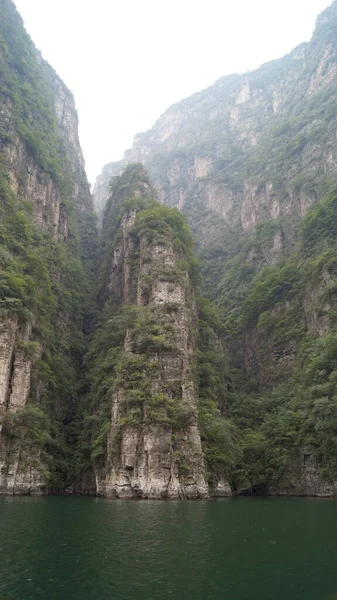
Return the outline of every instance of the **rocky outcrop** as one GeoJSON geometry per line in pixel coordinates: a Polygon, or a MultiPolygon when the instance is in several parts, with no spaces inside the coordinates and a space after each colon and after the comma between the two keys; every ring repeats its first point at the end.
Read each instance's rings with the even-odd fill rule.
{"type": "Polygon", "coordinates": [[[14,352],[16,339],[16,335],[18,327],[18,318],[15,316],[2,319],[0,345],[0,408],[2,420],[8,405],[8,399],[11,391],[10,386],[13,373],[13,368],[14,352]]]}
{"type": "MultiPolygon", "coordinates": [[[[97,494],[110,497],[125,498],[208,498],[208,487],[205,480],[205,469],[197,418],[198,393],[194,373],[196,356],[195,337],[193,331],[197,318],[192,287],[187,268],[187,255],[174,243],[168,216],[162,215],[163,220],[167,219],[167,232],[162,234],[146,226],[146,211],[137,214],[137,210],[126,210],[120,224],[121,239],[113,249],[107,283],[109,292],[107,303],[120,304],[120,308],[131,307],[136,316],[126,329],[120,361],[123,377],[112,393],[111,423],[107,443],[107,458],[103,467],[96,465],[97,494]]],[[[121,178],[121,187],[125,189],[129,171],[116,180],[117,187],[121,178]]],[[[144,194],[134,189],[140,201],[144,194]]],[[[112,194],[112,203],[117,201],[112,194]]]]}
{"type": "MultiPolygon", "coordinates": [[[[65,241],[68,236],[68,215],[60,187],[53,177],[40,166],[25,142],[17,131],[16,118],[13,105],[9,98],[0,92],[0,129],[2,133],[0,141],[0,151],[2,151],[13,192],[21,196],[33,204],[34,220],[39,228],[50,233],[56,241],[65,241]]],[[[46,63],[42,62],[41,66],[47,73],[46,77],[51,78],[50,85],[54,95],[55,115],[57,119],[62,144],[67,156],[67,169],[71,167],[72,183],[69,192],[68,201],[75,202],[80,217],[93,210],[93,203],[85,172],[84,161],[78,138],[78,119],[72,95],[63,83],[46,63]]]]}
{"type": "Polygon", "coordinates": [[[226,479],[220,479],[215,482],[211,483],[209,486],[209,493],[212,499],[213,498],[218,498],[231,497],[232,495],[232,491],[231,487],[226,479]]]}

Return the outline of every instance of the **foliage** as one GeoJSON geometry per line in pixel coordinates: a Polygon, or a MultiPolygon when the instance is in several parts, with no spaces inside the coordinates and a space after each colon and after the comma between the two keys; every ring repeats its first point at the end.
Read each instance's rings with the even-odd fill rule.
{"type": "Polygon", "coordinates": [[[47,414],[44,412],[37,406],[31,403],[26,408],[14,413],[7,413],[3,425],[4,432],[8,437],[21,439],[28,438],[33,441],[36,446],[43,448],[51,440],[49,430],[50,432],[50,424],[47,414]]]}
{"type": "MultiPolygon", "coordinates": [[[[55,241],[50,234],[42,231],[34,223],[34,206],[25,199],[28,178],[22,173],[18,195],[12,192],[3,153],[0,154],[0,318],[17,314],[20,331],[33,329],[29,341],[24,342],[18,337],[17,346],[33,363],[30,398],[24,411],[7,417],[14,422],[12,427],[7,426],[7,432],[15,430],[23,435],[27,453],[38,447],[41,451],[41,459],[47,465],[52,489],[63,489],[67,483],[72,466],[71,449],[72,440],[68,429],[78,401],[79,379],[86,342],[83,333],[83,325],[94,312],[90,278],[96,251],[95,232],[95,216],[90,214],[89,207],[77,207],[73,201],[75,184],[72,164],[58,124],[55,106],[56,88],[60,83],[56,74],[43,60],[24,30],[22,21],[11,0],[0,0],[1,21],[0,26],[0,93],[4,108],[14,120],[14,131],[25,144],[28,159],[32,157],[40,170],[41,183],[52,181],[60,196],[62,213],[68,224],[68,238],[66,242],[55,241]]],[[[12,139],[0,125],[0,144],[2,149],[12,139]]],[[[87,184],[80,181],[77,173],[78,184],[83,187],[82,203],[86,204],[87,184]]],[[[64,87],[64,93],[71,96],[64,87]]]]}
{"type": "Polygon", "coordinates": [[[53,82],[57,76],[47,64],[38,56],[37,51],[28,35],[24,31],[22,20],[10,0],[1,0],[0,7],[2,17],[0,27],[0,53],[2,57],[0,64],[0,94],[11,102],[15,112],[16,130],[24,141],[28,151],[36,160],[44,172],[49,174],[60,183],[64,183],[63,172],[67,161],[63,159],[64,153],[55,115],[53,93],[53,82]]]}
{"type": "Polygon", "coordinates": [[[200,296],[197,301],[199,320],[198,353],[198,377],[199,391],[198,422],[208,475],[210,482],[219,478],[230,479],[232,470],[238,461],[239,456],[236,427],[228,420],[227,409],[228,397],[231,384],[228,359],[224,344],[224,331],[219,311],[210,301],[200,296]]]}
{"type": "Polygon", "coordinates": [[[337,467],[336,426],[336,386],[337,332],[335,315],[337,250],[335,222],[336,191],[334,187],[321,201],[310,210],[302,222],[300,248],[280,264],[263,269],[250,280],[247,297],[241,304],[241,313],[238,320],[241,331],[245,332],[254,327],[261,330],[260,344],[264,342],[264,354],[267,361],[274,344],[285,344],[290,340],[297,340],[297,353],[293,371],[289,373],[286,383],[269,381],[269,390],[262,384],[258,392],[251,381],[247,383],[241,371],[236,374],[237,391],[230,394],[229,410],[231,422],[238,428],[242,458],[236,466],[233,473],[235,484],[239,489],[267,490],[270,485],[277,485],[285,472],[292,464],[303,465],[303,453],[313,456],[324,479],[332,480],[337,467]],[[329,328],[316,339],[314,330],[310,329],[303,306],[309,293],[311,301],[309,316],[327,323],[329,328]]]}
{"type": "MultiPolygon", "coordinates": [[[[182,306],[176,302],[165,302],[161,305],[150,305],[148,296],[156,282],[161,280],[182,286],[186,300],[185,311],[194,309],[191,282],[198,286],[198,270],[194,255],[194,244],[186,219],[179,211],[161,205],[146,195],[151,187],[145,172],[137,165],[130,165],[122,175],[114,179],[111,185],[111,194],[103,227],[102,253],[106,261],[102,276],[102,288],[106,287],[109,270],[116,246],[132,244],[128,264],[133,274],[131,279],[145,299],[144,305],[123,304],[123,298],[107,298],[100,322],[87,357],[88,389],[85,424],[86,428],[81,441],[83,448],[90,447],[91,459],[98,468],[104,466],[107,459],[107,443],[117,452],[122,429],[130,426],[138,428],[158,424],[172,429],[174,439],[195,417],[193,407],[182,399],[182,383],[179,378],[161,381],[162,362],[166,354],[178,357],[181,350],[177,344],[175,319],[182,306]],[[157,251],[163,248],[175,256],[174,264],[151,263],[151,252],[157,251]],[[111,424],[111,406],[118,394],[119,424],[111,424]],[[128,219],[128,239],[121,241],[120,230],[128,219]],[[139,272],[140,261],[146,265],[148,260],[151,268],[139,272]]],[[[227,394],[227,375],[223,359],[225,354],[217,335],[222,336],[221,320],[214,306],[200,297],[197,304],[200,316],[198,364],[194,382],[200,381],[199,419],[202,430],[202,440],[211,478],[215,471],[219,477],[227,473],[235,458],[233,429],[224,417],[227,394]]],[[[188,473],[189,460],[178,447],[173,450],[181,473],[188,473]]],[[[191,336],[195,335],[190,322],[191,336]]]]}
{"type": "Polygon", "coordinates": [[[302,239],[304,248],[309,252],[317,248],[322,249],[329,247],[330,244],[335,242],[337,235],[337,189],[334,185],[322,200],[314,206],[304,218],[301,224],[302,239]]]}
{"type": "MultiPolygon", "coordinates": [[[[305,451],[314,456],[323,474],[331,478],[335,470],[335,419],[334,340],[337,320],[336,297],[337,284],[336,191],[326,174],[335,179],[334,169],[327,168],[323,146],[330,147],[337,121],[336,82],[330,80],[318,85],[318,79],[325,78],[324,66],[336,62],[336,19],[331,8],[318,23],[311,43],[303,45],[279,61],[274,61],[244,76],[235,75],[221,79],[210,88],[194,95],[169,109],[167,115],[179,123],[166,142],[161,140],[156,129],[142,135],[141,143],[152,149],[146,163],[169,200],[185,195],[184,208],[197,235],[211,222],[210,237],[215,230],[217,238],[200,251],[204,288],[209,298],[217,304],[220,323],[220,334],[216,323],[201,318],[199,327],[198,374],[200,385],[200,421],[207,464],[212,472],[212,446],[220,451],[230,438],[236,451],[232,455],[227,451],[221,464],[229,471],[238,490],[266,491],[270,485],[277,485],[290,463],[300,465],[305,451]],[[276,199],[281,218],[260,221],[252,231],[243,232],[239,226],[240,200],[247,192],[246,182],[264,210],[263,198],[276,199]],[[232,193],[233,207],[226,224],[213,224],[209,212],[201,206],[200,193],[207,183],[222,187],[232,193]],[[296,349],[296,359],[284,375],[269,374],[263,379],[258,370],[279,351],[286,348],[290,341],[296,349]],[[217,340],[226,338],[234,361],[225,374],[217,340]],[[243,366],[244,345],[250,343],[258,348],[256,369],[243,366]],[[194,179],[196,158],[206,158],[212,167],[205,178],[194,179]],[[301,222],[302,198],[314,205],[301,222]],[[300,208],[297,215],[287,215],[289,203],[300,208]],[[247,100],[238,103],[239,93],[246,90],[247,100]],[[179,169],[182,175],[172,183],[172,173],[179,169]],[[230,424],[217,411],[226,414],[228,404],[230,424]],[[223,439],[220,425],[227,427],[223,439]],[[277,258],[277,245],[282,256],[277,258]]],[[[147,234],[160,242],[161,222],[154,213],[153,227],[147,229],[147,234]]]]}

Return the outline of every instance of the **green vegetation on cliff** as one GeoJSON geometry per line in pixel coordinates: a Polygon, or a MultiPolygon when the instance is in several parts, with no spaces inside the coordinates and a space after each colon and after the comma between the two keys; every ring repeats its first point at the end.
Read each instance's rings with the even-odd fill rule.
{"type": "Polygon", "coordinates": [[[301,225],[301,242],[298,250],[273,267],[267,267],[246,278],[245,298],[237,309],[234,330],[238,336],[254,335],[258,362],[269,366],[264,374],[257,378],[258,372],[238,370],[236,376],[236,391],[231,394],[229,403],[231,420],[240,431],[239,444],[243,453],[243,459],[234,473],[234,481],[238,488],[252,487],[258,490],[267,490],[269,486],[276,486],[290,465],[301,463],[303,454],[314,456],[321,474],[326,481],[334,481],[337,465],[336,429],[337,425],[336,394],[337,322],[336,318],[337,260],[336,226],[337,218],[337,190],[333,188],[326,196],[308,212],[301,225]],[[283,360],[283,367],[277,376],[277,363],[283,360]]]}
{"type": "MultiPolygon", "coordinates": [[[[187,216],[198,246],[203,293],[217,306],[222,339],[226,340],[229,365],[226,369],[227,387],[213,400],[222,413],[225,397],[229,418],[224,421],[231,430],[232,445],[227,446],[226,462],[235,490],[276,491],[287,473],[297,470],[304,494],[306,467],[315,473],[317,489],[333,481],[336,489],[335,407],[336,399],[335,375],[336,301],[336,201],[337,47],[336,43],[337,7],[336,0],[319,18],[311,41],[300,46],[282,59],[269,63],[250,73],[221,78],[212,86],[169,108],[151,130],[139,136],[133,149],[125,156],[143,161],[166,203],[181,207],[187,216]]],[[[204,379],[213,374],[207,367],[201,378],[201,398],[204,379]]],[[[226,446],[225,440],[218,445],[219,455],[226,446]]],[[[221,373],[221,360],[216,365],[215,373],[221,373]]],[[[201,318],[201,345],[203,341],[203,327],[201,318]]]]}
{"type": "MultiPolygon", "coordinates": [[[[276,492],[291,471],[303,472],[309,462],[320,481],[336,484],[337,456],[337,238],[336,141],[336,1],[319,21],[313,39],[283,58],[244,76],[230,76],[168,110],[161,123],[169,122],[171,134],[164,139],[155,128],[140,138],[149,169],[169,204],[183,206],[198,242],[201,267],[196,260],[192,235],[185,217],[177,209],[159,204],[149,176],[141,164],[133,164],[112,181],[104,217],[100,247],[97,253],[96,224],[80,158],[59,123],[54,99],[61,82],[36,51],[11,0],[0,0],[0,322],[17,322],[15,349],[9,358],[9,377],[14,377],[15,355],[32,364],[29,401],[19,411],[9,410],[9,391],[5,390],[1,418],[1,459],[6,471],[18,447],[42,474],[53,491],[73,486],[80,491],[92,491],[93,467],[104,472],[128,427],[138,431],[157,427],[172,432],[172,452],[186,481],[194,458],[182,452],[184,432],[198,425],[209,485],[229,480],[236,491],[276,492]],[[52,210],[42,216],[28,193],[28,180],[33,170],[40,185],[51,185],[60,214],[54,223],[52,210]],[[9,149],[20,147],[20,165],[13,166],[9,149]],[[111,409],[118,398],[118,422],[112,420],[111,409]],[[94,285],[93,268],[99,273],[94,285]]],[[[68,102],[72,95],[62,87],[68,102]]]]}
{"type": "Polygon", "coordinates": [[[52,79],[57,77],[50,67],[43,61],[31,40],[24,30],[22,19],[18,14],[11,0],[0,0],[0,7],[1,18],[0,31],[0,92],[2,99],[8,101],[7,108],[13,107],[15,116],[15,131],[7,131],[4,123],[0,132],[1,141],[8,141],[18,133],[25,143],[28,151],[36,160],[44,172],[52,175],[54,179],[61,181],[64,177],[64,170],[67,165],[67,161],[62,152],[62,142],[55,115],[52,83],[52,79]]]}
{"type": "MultiPolygon", "coordinates": [[[[78,403],[79,376],[86,343],[83,329],[93,308],[93,300],[90,279],[96,244],[95,221],[90,204],[90,195],[84,172],[80,170],[67,149],[67,143],[57,121],[55,80],[62,85],[53,71],[41,58],[23,27],[22,21],[11,0],[0,0],[0,103],[2,107],[0,122],[0,250],[0,321],[17,317],[19,329],[16,345],[33,363],[29,400],[26,406],[14,414],[5,410],[2,436],[23,447],[27,465],[31,457],[35,467],[45,476],[50,489],[62,489],[73,480],[72,466],[71,433],[67,428],[72,419],[78,403]],[[28,160],[40,169],[39,184],[52,185],[61,200],[60,210],[63,221],[67,223],[67,240],[61,241],[64,236],[43,231],[34,222],[35,201],[27,200],[28,160]],[[19,184],[18,194],[13,192],[10,183],[7,149],[15,140],[24,147],[23,172],[14,172],[19,184]],[[75,184],[83,187],[83,196],[75,203],[75,184]],[[20,340],[30,330],[28,342],[20,340]]],[[[52,219],[53,206],[47,206],[48,218],[52,219]]],[[[72,95],[64,87],[64,94],[72,95]]],[[[11,446],[7,444],[7,457],[11,446]]]]}
{"type": "MultiPolygon", "coordinates": [[[[103,260],[100,298],[103,304],[101,318],[87,357],[86,367],[90,389],[84,409],[85,429],[80,444],[83,468],[90,458],[98,468],[103,468],[107,459],[108,441],[111,429],[111,407],[114,396],[118,394],[121,416],[114,432],[114,444],[118,445],[123,427],[149,428],[153,425],[162,425],[177,434],[186,428],[193,417],[193,404],[182,400],[182,387],[184,383],[177,375],[180,361],[192,360],[194,371],[191,375],[196,391],[200,389],[199,410],[199,426],[210,480],[228,476],[229,470],[235,459],[234,428],[225,420],[228,379],[225,354],[221,342],[222,328],[216,310],[209,302],[198,297],[197,304],[200,320],[194,318],[196,301],[194,297],[200,278],[194,252],[194,243],[185,218],[179,211],[161,205],[153,199],[153,188],[144,169],[139,165],[130,165],[121,176],[115,178],[111,184],[110,197],[103,222],[102,249],[103,260]],[[160,280],[172,288],[173,296],[159,304],[151,302],[151,298],[156,285],[160,280]],[[191,329],[191,349],[180,347],[176,320],[182,319],[182,326],[191,329]],[[165,356],[171,356],[167,369],[174,358],[178,366],[166,383],[161,380],[165,356]],[[175,301],[174,289],[183,289],[184,303],[175,301]],[[167,252],[167,259],[156,264],[156,252],[167,252]],[[183,354],[198,346],[195,358],[183,354]],[[126,269],[130,273],[125,280],[126,269]]],[[[181,472],[187,475],[189,460],[177,447],[174,451],[181,472]]]]}

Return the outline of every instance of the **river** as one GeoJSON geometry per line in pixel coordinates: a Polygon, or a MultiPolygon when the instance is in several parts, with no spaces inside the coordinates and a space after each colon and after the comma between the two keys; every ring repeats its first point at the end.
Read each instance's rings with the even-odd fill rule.
{"type": "Polygon", "coordinates": [[[178,599],[206,600],[337,600],[337,500],[254,498],[245,498],[199,502],[131,501],[112,501],[100,499],[63,497],[33,498],[1,497],[0,502],[0,600],[132,600],[178,599]]]}

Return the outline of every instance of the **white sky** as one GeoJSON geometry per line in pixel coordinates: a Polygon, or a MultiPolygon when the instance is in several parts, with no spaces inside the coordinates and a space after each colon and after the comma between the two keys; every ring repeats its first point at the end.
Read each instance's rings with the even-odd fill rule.
{"type": "Polygon", "coordinates": [[[149,128],[168,106],[209,85],[223,75],[251,70],[265,62],[281,56],[303,41],[310,39],[317,15],[330,4],[329,0],[96,0],[14,0],[36,45],[74,93],[80,120],[80,136],[89,178],[92,183],[105,163],[121,158],[125,149],[131,146],[135,134],[149,128]]]}

